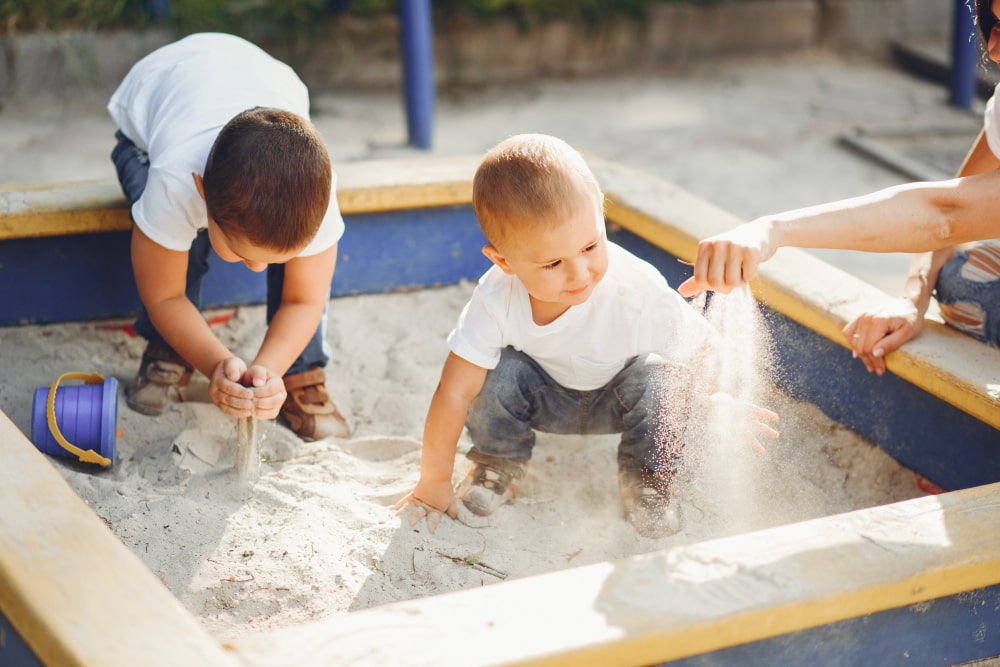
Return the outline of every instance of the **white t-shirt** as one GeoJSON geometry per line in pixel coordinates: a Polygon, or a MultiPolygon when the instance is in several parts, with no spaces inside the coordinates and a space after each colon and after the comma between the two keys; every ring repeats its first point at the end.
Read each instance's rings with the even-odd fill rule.
{"type": "MultiPolygon", "coordinates": [[[[122,132],[151,157],[146,189],[131,210],[135,223],[153,241],[170,250],[187,251],[199,231],[207,226],[206,206],[193,181],[192,173],[202,174],[212,146],[222,127],[237,114],[255,106],[278,108],[309,119],[308,90],[292,69],[246,40],[222,33],[206,33],[191,35],[154,51],[134,65],[109,101],[108,110],[122,132]]],[[[343,235],[344,225],[336,199],[336,179],[334,175],[329,208],[317,234],[299,256],[314,255],[331,247],[343,235]]]]}
{"type": "Polygon", "coordinates": [[[986,103],[984,117],[984,126],[985,134],[989,148],[994,155],[1000,157],[1000,108],[998,108],[996,103],[997,93],[1000,89],[1000,84],[994,89],[994,93],[986,103]]]}
{"type": "Polygon", "coordinates": [[[604,386],[635,356],[655,352],[679,363],[687,362],[715,332],[706,319],[668,285],[666,280],[654,267],[615,244],[608,242],[609,269],[586,303],[571,307],[555,321],[541,326],[534,323],[528,294],[520,280],[493,266],[483,275],[448,339],[451,352],[480,367],[490,369],[497,367],[503,347],[510,346],[530,356],[559,384],[570,389],[591,390],[604,386]]]}

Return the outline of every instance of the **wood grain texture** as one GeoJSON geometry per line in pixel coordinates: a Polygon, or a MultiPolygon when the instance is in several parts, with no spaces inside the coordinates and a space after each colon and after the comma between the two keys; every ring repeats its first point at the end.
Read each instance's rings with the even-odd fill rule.
{"type": "Polygon", "coordinates": [[[43,664],[63,667],[175,667],[179,665],[233,667],[237,664],[204,630],[138,558],[124,546],[5,415],[0,412],[0,491],[5,509],[0,514],[0,609],[43,664]]]}
{"type": "Polygon", "coordinates": [[[243,664],[254,667],[310,667],[335,664],[475,667],[491,665],[602,667],[656,664],[988,586],[1000,581],[1000,483],[874,508],[743,535],[466,591],[382,607],[238,641],[234,647],[243,664]]]}

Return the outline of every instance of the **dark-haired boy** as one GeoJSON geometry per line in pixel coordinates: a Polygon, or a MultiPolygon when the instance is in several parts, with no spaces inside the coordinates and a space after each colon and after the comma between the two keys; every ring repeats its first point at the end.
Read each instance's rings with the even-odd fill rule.
{"type": "Polygon", "coordinates": [[[194,34],[154,51],[134,65],[108,103],[108,111],[119,127],[112,156],[123,191],[132,205],[132,266],[143,307],[134,328],[149,341],[137,377],[125,392],[130,408],[154,416],[184,397],[193,369],[210,378],[209,397],[224,413],[234,417],[282,418],[304,440],[348,435],[347,423],[327,395],[324,368],[330,356],[325,339],[325,320],[338,243],[344,228],[335,195],[335,180],[326,146],[309,119],[308,91],[292,69],[245,40],[221,33],[194,34]],[[235,356],[213,333],[199,310],[202,284],[211,248],[226,262],[241,262],[254,272],[267,271],[267,332],[254,359],[247,362],[235,356]]]}

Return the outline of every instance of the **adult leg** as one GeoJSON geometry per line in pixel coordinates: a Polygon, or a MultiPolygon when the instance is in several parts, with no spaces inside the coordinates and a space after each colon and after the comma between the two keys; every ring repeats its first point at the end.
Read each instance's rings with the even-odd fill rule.
{"type": "Polygon", "coordinates": [[[995,346],[1000,346],[1000,240],[991,240],[978,243],[966,250],[961,250],[941,269],[936,286],[936,295],[943,318],[951,326],[969,335],[995,346]]]}

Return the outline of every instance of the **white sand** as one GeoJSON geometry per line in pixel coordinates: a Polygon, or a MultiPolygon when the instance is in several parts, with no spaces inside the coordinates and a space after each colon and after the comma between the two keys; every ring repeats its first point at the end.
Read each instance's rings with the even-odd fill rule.
{"type": "MultiPolygon", "coordinates": [[[[825,417],[814,407],[775,394],[766,403],[780,412],[782,437],[760,454],[734,441],[688,449],[678,492],[685,520],[681,533],[661,540],[642,539],[621,519],[615,472],[615,437],[541,437],[518,500],[475,528],[446,520],[432,536],[423,524],[411,528],[392,508],[416,483],[423,417],[446,353],[445,337],[472,288],[465,284],[441,289],[333,300],[329,324],[334,357],[327,371],[329,389],[355,430],[351,440],[305,443],[272,422],[257,425],[264,462],[247,499],[236,464],[237,423],[208,404],[204,377],[196,376],[190,402],[154,419],[134,413],[120,400],[118,423],[121,430],[115,467],[107,472],[52,457],[53,463],[99,516],[161,579],[213,636],[222,640],[392,602],[483,585],[736,533],[922,496],[913,475],[876,448],[825,417]]],[[[112,322],[0,328],[0,348],[5,372],[0,382],[0,406],[26,434],[30,432],[31,392],[66,371],[98,371],[127,383],[136,371],[144,345],[112,322]]],[[[246,307],[216,329],[223,341],[249,358],[263,334],[263,307],[246,307]]],[[[469,467],[461,455],[456,464],[456,481],[469,467]]]]}

